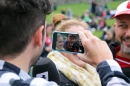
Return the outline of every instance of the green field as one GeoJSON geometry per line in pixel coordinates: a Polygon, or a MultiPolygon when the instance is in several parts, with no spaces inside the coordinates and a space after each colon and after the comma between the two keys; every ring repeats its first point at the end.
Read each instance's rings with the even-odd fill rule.
{"type": "MultiPolygon", "coordinates": [[[[47,16],[47,21],[48,23],[52,23],[52,18],[55,14],[60,13],[61,13],[61,10],[64,9],[67,11],[69,7],[70,8],[74,11],[73,12],[75,17],[80,17],[84,12],[84,11],[89,9],[89,4],[87,3],[79,3],[75,4],[62,4],[57,6],[57,10],[52,12],[52,13],[47,16]]],[[[107,3],[110,9],[116,9],[117,6],[125,0],[119,0],[117,1],[109,2],[107,3]]],[[[112,26],[114,24],[114,20],[112,19],[110,19],[106,21],[107,23],[107,25],[112,26]]],[[[93,33],[95,35],[99,37],[101,36],[102,32],[101,31],[97,31],[93,33]]]]}

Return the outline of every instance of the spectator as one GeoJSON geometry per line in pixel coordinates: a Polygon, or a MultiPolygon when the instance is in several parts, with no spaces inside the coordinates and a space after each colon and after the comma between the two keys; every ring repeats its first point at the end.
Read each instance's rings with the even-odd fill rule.
{"type": "Polygon", "coordinates": [[[106,15],[105,19],[110,19],[112,17],[110,13],[110,10],[108,10],[106,11],[106,15]]]}
{"type": "Polygon", "coordinates": [[[86,23],[90,24],[92,21],[88,13],[86,12],[84,16],[84,19],[83,19],[86,23]]]}
{"type": "Polygon", "coordinates": [[[55,3],[53,3],[53,8],[55,12],[57,9],[57,4],[55,3]]]}
{"type": "Polygon", "coordinates": [[[112,54],[107,44],[105,43],[107,42],[102,41],[91,33],[91,32],[87,30],[85,31],[79,31],[79,35],[83,44],[85,51],[85,53],[83,54],[77,54],[82,61],[83,59],[83,61],[88,63],[97,68],[97,72],[99,73],[102,85],[103,86],[130,86],[130,79],[123,74],[121,69],[119,65],[116,61],[113,60],[112,54]]]}
{"type": "Polygon", "coordinates": [[[71,8],[68,9],[68,15],[67,13],[68,18],[73,18],[73,12],[71,8]]]}
{"type": "Polygon", "coordinates": [[[116,42],[110,44],[110,48],[113,54],[114,59],[118,62],[121,67],[123,72],[126,76],[130,78],[130,40],[129,42],[130,38],[130,24],[129,26],[130,20],[130,9],[129,11],[130,5],[130,1],[126,1],[124,2],[117,7],[117,11],[113,18],[115,19],[114,29],[115,31],[116,42]]]}
{"type": "Polygon", "coordinates": [[[97,5],[96,0],[93,0],[90,5],[90,12],[94,14],[96,13],[96,7],[97,5]]]}
{"type": "Polygon", "coordinates": [[[103,10],[109,10],[109,6],[108,6],[107,2],[103,3],[102,6],[103,10]]]}
{"type": "Polygon", "coordinates": [[[106,34],[107,30],[108,30],[112,27],[109,26],[105,26],[107,27],[104,27],[102,31],[103,31],[101,38],[102,40],[106,40],[106,34]]]}
{"type": "Polygon", "coordinates": [[[66,11],[67,10],[63,9],[61,11],[62,14],[66,15],[66,11]]]}
{"type": "Polygon", "coordinates": [[[50,24],[49,23],[46,27],[46,38],[45,42],[41,56],[42,57],[44,58],[47,57],[48,53],[52,50],[51,47],[51,43],[52,43],[50,35],[52,34],[52,25],[50,24]]]}
{"type": "Polygon", "coordinates": [[[99,21],[99,29],[102,30],[104,30],[102,29],[106,27],[106,22],[104,18],[102,17],[99,21]]]}
{"type": "Polygon", "coordinates": [[[56,50],[64,50],[64,39],[61,34],[57,34],[56,41],[56,50]]]}
{"type": "Polygon", "coordinates": [[[73,51],[72,50],[73,41],[72,43],[73,38],[73,34],[72,36],[71,34],[67,36],[65,42],[64,41],[65,45],[64,46],[65,50],[69,51],[73,51]]]}
{"type": "Polygon", "coordinates": [[[92,20],[90,24],[91,31],[93,31],[97,30],[97,24],[94,18],[92,18],[92,20]]]}
{"type": "Polygon", "coordinates": [[[105,40],[107,44],[109,44],[113,42],[115,42],[115,35],[114,28],[111,28],[106,31],[105,40]]]}

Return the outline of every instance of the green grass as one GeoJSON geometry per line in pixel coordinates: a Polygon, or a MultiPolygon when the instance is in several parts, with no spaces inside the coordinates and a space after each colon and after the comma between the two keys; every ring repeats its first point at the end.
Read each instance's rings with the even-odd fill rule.
{"type": "Polygon", "coordinates": [[[103,32],[99,30],[94,32],[93,31],[93,35],[97,36],[99,39],[101,37],[103,32]]]}
{"type": "Polygon", "coordinates": [[[87,10],[89,5],[87,4],[89,3],[78,3],[76,4],[66,4],[58,5],[58,6],[57,10],[52,12],[52,13],[47,16],[47,22],[50,23],[52,22],[52,18],[55,14],[60,13],[61,13],[62,8],[63,9],[67,11],[70,7],[72,9],[75,17],[79,17],[83,14],[85,10],[87,10]]]}
{"type": "MultiPolygon", "coordinates": [[[[78,3],[76,4],[64,4],[58,5],[57,10],[52,12],[52,13],[47,16],[47,21],[49,24],[52,23],[52,18],[55,14],[60,13],[61,13],[62,8],[63,9],[67,11],[69,7],[70,8],[73,10],[74,16],[75,17],[79,17],[87,10],[89,10],[89,4],[87,3],[78,3]]],[[[108,4],[110,9],[116,9],[118,5],[124,1],[125,0],[118,0],[113,2],[109,2],[106,4],[108,4]]],[[[110,20],[106,20],[107,24],[107,25],[112,26],[113,26],[114,22],[114,19],[108,19],[110,20]]],[[[97,31],[93,33],[95,35],[99,37],[102,35],[102,31],[97,31]]]]}
{"type": "Polygon", "coordinates": [[[109,26],[113,26],[115,21],[114,19],[109,19],[107,20],[106,21],[107,25],[109,26]]]}
{"type": "MultiPolygon", "coordinates": [[[[51,23],[52,19],[53,16],[58,13],[61,13],[61,10],[64,9],[67,11],[69,7],[70,8],[73,10],[74,14],[74,16],[78,17],[82,15],[83,14],[85,10],[89,10],[89,4],[87,3],[77,3],[75,4],[64,4],[58,5],[57,10],[52,12],[52,13],[47,16],[47,22],[50,23],[51,23]]],[[[117,6],[122,2],[124,1],[122,0],[117,0],[119,1],[112,2],[108,2],[108,6],[109,4],[110,9],[116,9],[117,6]]],[[[110,23],[110,25],[111,25],[111,24],[110,23]]]]}
{"type": "Polygon", "coordinates": [[[108,4],[111,10],[112,9],[116,9],[118,5],[125,1],[126,0],[116,0],[118,1],[114,1],[108,2],[108,4]]]}

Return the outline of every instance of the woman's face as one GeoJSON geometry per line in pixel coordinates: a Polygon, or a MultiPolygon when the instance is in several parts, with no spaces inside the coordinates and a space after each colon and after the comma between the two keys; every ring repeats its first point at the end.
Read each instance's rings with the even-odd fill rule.
{"type": "Polygon", "coordinates": [[[64,45],[64,41],[63,37],[59,37],[57,38],[56,47],[60,50],[62,50],[64,45]]]}
{"type": "MultiPolygon", "coordinates": [[[[62,54],[66,57],[72,62],[81,67],[84,67],[86,63],[84,61],[80,60],[77,54],[74,54],[62,52],[62,54]]],[[[76,26],[71,26],[71,27],[65,30],[65,32],[67,32],[78,33],[78,31],[84,31],[85,29],[81,26],[80,26],[74,25],[76,26]]]]}

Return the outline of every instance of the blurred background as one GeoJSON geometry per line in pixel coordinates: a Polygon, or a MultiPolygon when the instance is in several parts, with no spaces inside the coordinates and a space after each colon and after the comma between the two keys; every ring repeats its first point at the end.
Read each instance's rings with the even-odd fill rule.
{"type": "Polygon", "coordinates": [[[51,0],[52,2],[54,11],[50,14],[47,17],[47,22],[48,24],[52,24],[52,17],[56,14],[60,13],[64,14],[69,17],[78,19],[82,19],[87,23],[88,23],[90,27],[89,28],[93,33],[93,34],[102,39],[104,39],[104,37],[103,37],[106,33],[107,30],[113,27],[114,21],[114,19],[110,18],[115,14],[117,6],[124,1],[126,0],[51,0]]]}
{"type": "Polygon", "coordinates": [[[116,13],[116,9],[119,4],[125,1],[126,0],[51,0],[53,5],[53,12],[51,14],[47,15],[46,24],[47,22],[46,31],[46,39],[42,54],[41,53],[41,57],[47,57],[48,53],[52,51],[51,45],[52,43],[52,33],[55,29],[52,20],[54,15],[59,14],[63,14],[68,18],[74,18],[76,19],[85,21],[89,26],[88,29],[86,26],[86,29],[90,30],[93,34],[102,40],[106,41],[107,44],[109,44],[114,41],[115,41],[115,34],[113,25],[115,20],[113,19],[112,18],[115,13],[116,13]]]}

